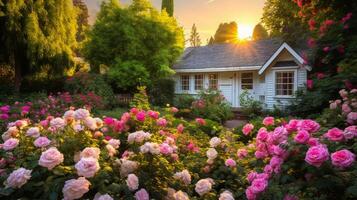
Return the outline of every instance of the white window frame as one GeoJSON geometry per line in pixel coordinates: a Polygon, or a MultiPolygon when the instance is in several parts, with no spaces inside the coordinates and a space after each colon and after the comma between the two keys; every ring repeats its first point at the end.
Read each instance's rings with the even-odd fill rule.
{"type": "Polygon", "coordinates": [[[200,91],[204,89],[204,74],[194,74],[194,90],[196,91],[200,91]],[[197,87],[198,85],[198,81],[200,80],[200,86],[199,90],[197,87]],[[197,80],[197,76],[201,76],[201,79],[198,79],[197,80]]]}
{"type": "Polygon", "coordinates": [[[180,87],[181,91],[187,92],[190,91],[190,75],[188,74],[184,74],[180,75],[180,87]],[[183,77],[187,77],[187,89],[188,87],[187,91],[185,88],[184,90],[183,77]]]}
{"type": "Polygon", "coordinates": [[[280,98],[294,98],[295,93],[297,89],[297,70],[291,70],[284,69],[280,70],[274,70],[274,89],[275,97],[280,98]],[[285,73],[283,72],[288,73],[293,73],[293,79],[294,77],[292,91],[292,95],[278,95],[277,92],[277,87],[276,89],[277,83],[277,73],[285,73]]]}
{"type": "Polygon", "coordinates": [[[218,89],[219,85],[218,80],[219,80],[218,73],[212,73],[208,74],[208,89],[218,90],[219,88],[218,89]],[[211,87],[211,81],[215,81],[216,83],[216,88],[211,87]],[[216,79],[211,79],[211,75],[215,75],[216,77],[216,79]]]}
{"type": "Polygon", "coordinates": [[[241,89],[243,90],[247,89],[248,90],[254,90],[254,76],[253,72],[242,72],[241,75],[241,89]],[[243,79],[245,80],[247,79],[251,79],[249,78],[243,78],[243,73],[244,74],[251,74],[251,77],[252,82],[248,84],[249,83],[243,83],[243,79]],[[244,88],[243,89],[243,85],[251,85],[251,88],[250,89],[244,88]]]}

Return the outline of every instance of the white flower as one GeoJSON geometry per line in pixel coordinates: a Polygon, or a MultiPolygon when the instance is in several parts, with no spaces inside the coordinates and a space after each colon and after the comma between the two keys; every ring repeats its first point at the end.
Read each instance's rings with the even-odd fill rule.
{"type": "Polygon", "coordinates": [[[112,146],[113,148],[118,149],[120,145],[120,140],[116,139],[110,139],[108,142],[108,144],[112,146]]]}
{"type": "Polygon", "coordinates": [[[206,153],[207,157],[212,160],[216,158],[218,154],[218,152],[213,148],[209,148],[206,153]]]}
{"type": "Polygon", "coordinates": [[[61,118],[58,117],[53,119],[50,121],[50,126],[55,128],[58,129],[63,129],[65,125],[65,121],[61,118]]]}
{"type": "Polygon", "coordinates": [[[189,185],[191,182],[191,176],[188,170],[183,170],[183,171],[175,173],[174,178],[180,180],[186,184],[187,185],[189,185]]]}
{"type": "Polygon", "coordinates": [[[36,138],[40,136],[40,131],[38,127],[32,127],[28,129],[26,133],[26,135],[32,137],[36,138]]]}
{"type": "Polygon", "coordinates": [[[189,200],[189,198],[187,194],[188,193],[182,192],[181,190],[177,192],[173,195],[174,199],[175,200],[189,200]]]}
{"type": "Polygon", "coordinates": [[[201,196],[207,193],[212,189],[212,185],[214,184],[213,180],[209,178],[205,178],[207,179],[202,179],[197,182],[195,186],[195,191],[201,196]]]}
{"type": "Polygon", "coordinates": [[[220,194],[219,200],[235,200],[232,193],[229,191],[228,190],[224,191],[224,192],[220,194]]]}
{"type": "Polygon", "coordinates": [[[212,137],[214,138],[211,138],[210,142],[209,142],[211,147],[213,148],[218,146],[221,142],[221,139],[217,137],[212,137]]]}
{"type": "Polygon", "coordinates": [[[86,119],[85,117],[84,123],[90,130],[94,130],[97,129],[97,124],[95,119],[91,117],[87,117],[86,119]]]}

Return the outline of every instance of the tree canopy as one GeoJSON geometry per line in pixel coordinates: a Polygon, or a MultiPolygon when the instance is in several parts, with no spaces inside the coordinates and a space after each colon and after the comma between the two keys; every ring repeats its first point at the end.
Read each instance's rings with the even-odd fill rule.
{"type": "Polygon", "coordinates": [[[20,0],[15,1],[3,1],[0,7],[0,12],[2,15],[0,18],[0,62],[10,66],[15,70],[15,76],[16,90],[19,90],[24,76],[35,75],[48,77],[58,75],[63,75],[65,69],[71,65],[73,52],[71,51],[76,45],[76,13],[71,0],[34,1],[20,0]]]}
{"type": "Polygon", "coordinates": [[[190,44],[192,47],[196,47],[201,46],[201,41],[198,31],[197,33],[197,28],[195,24],[193,24],[191,31],[190,39],[189,40],[190,44]]]}
{"type": "Polygon", "coordinates": [[[267,30],[259,23],[254,27],[252,36],[253,40],[258,40],[265,39],[269,37],[267,30]]]}
{"type": "Polygon", "coordinates": [[[162,0],[162,10],[166,10],[166,11],[169,15],[170,16],[172,17],[174,12],[174,0],[162,0]]]}
{"type": "Polygon", "coordinates": [[[104,2],[102,5],[96,21],[92,29],[89,33],[88,38],[84,46],[84,54],[86,59],[90,62],[92,71],[99,72],[100,65],[109,67],[108,75],[111,79],[119,88],[127,90],[141,84],[150,84],[151,80],[147,77],[156,77],[154,78],[166,77],[174,72],[170,67],[180,55],[183,51],[184,41],[183,30],[178,25],[175,19],[171,17],[165,12],[160,13],[154,8],[148,0],[134,0],[132,4],[128,7],[122,7],[115,1],[113,0],[108,2],[104,2]],[[144,76],[137,75],[141,74],[144,76]]]}
{"type": "Polygon", "coordinates": [[[221,23],[216,31],[216,32],[213,39],[213,44],[226,43],[233,43],[237,42],[238,38],[238,26],[236,22],[232,22],[228,23],[221,23]]]}

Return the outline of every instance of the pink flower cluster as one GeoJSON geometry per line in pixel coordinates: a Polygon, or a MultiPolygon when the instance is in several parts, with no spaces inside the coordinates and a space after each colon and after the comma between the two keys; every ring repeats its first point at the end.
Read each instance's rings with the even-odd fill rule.
{"type": "Polygon", "coordinates": [[[341,99],[333,100],[335,101],[330,101],[330,109],[332,110],[336,110],[342,114],[346,119],[346,122],[351,125],[357,123],[357,89],[353,89],[350,91],[348,91],[344,89],[343,89],[339,91],[339,92],[341,99]]]}

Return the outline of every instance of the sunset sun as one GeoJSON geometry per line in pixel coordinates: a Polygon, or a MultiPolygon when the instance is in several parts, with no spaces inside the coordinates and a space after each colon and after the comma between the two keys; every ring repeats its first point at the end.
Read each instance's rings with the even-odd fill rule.
{"type": "Polygon", "coordinates": [[[243,24],[238,24],[238,38],[241,39],[250,39],[252,36],[253,28],[255,28],[251,25],[243,24]]]}

